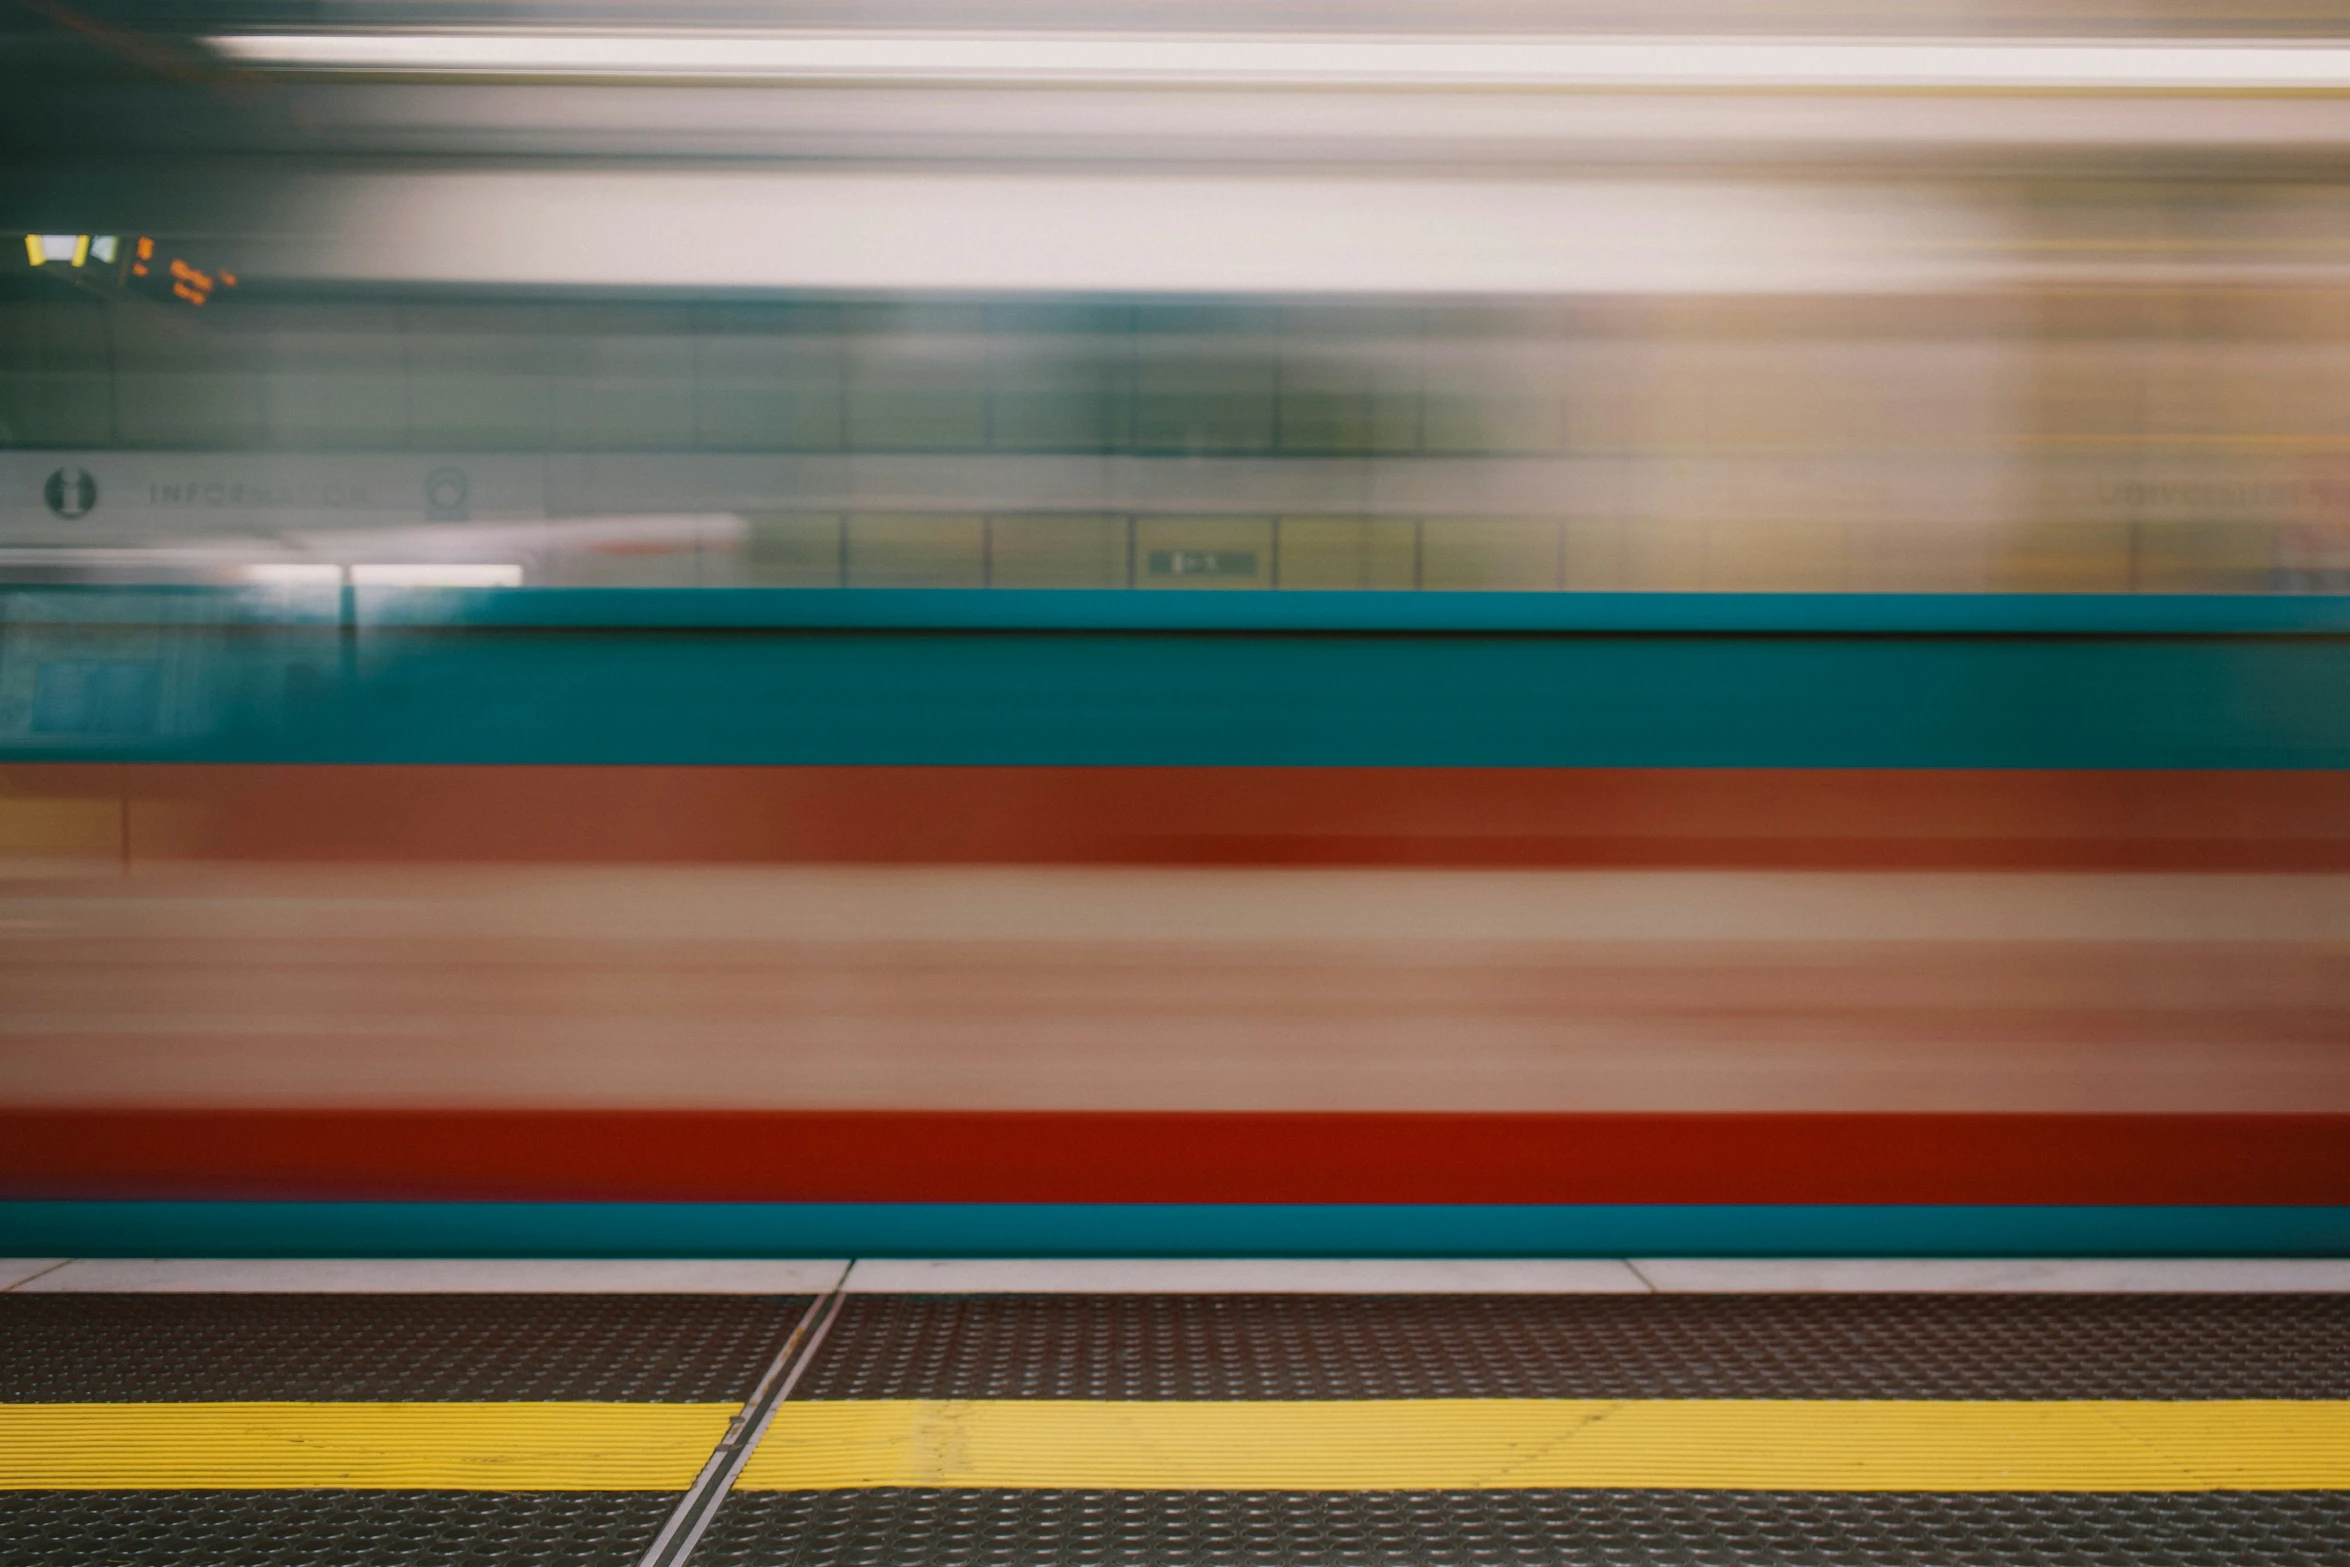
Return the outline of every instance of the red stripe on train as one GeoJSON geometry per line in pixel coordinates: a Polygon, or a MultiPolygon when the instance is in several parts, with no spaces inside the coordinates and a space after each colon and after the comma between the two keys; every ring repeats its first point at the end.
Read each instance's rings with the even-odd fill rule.
{"type": "Polygon", "coordinates": [[[18,1198],[130,1198],[982,1202],[2350,1204],[2350,1116],[2067,1114],[1588,1114],[530,1111],[522,1110],[14,1110],[0,1113],[0,1194],[18,1198]]]}
{"type": "Polygon", "coordinates": [[[0,799],[83,800],[88,851],[132,865],[160,859],[580,862],[1066,863],[2295,871],[2350,869],[2350,772],[1926,770],[877,767],[18,766],[0,767],[0,799]]]}

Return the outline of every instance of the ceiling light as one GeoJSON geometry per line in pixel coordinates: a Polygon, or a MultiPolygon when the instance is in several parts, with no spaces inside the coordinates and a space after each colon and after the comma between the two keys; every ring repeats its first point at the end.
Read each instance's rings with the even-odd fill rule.
{"type": "Polygon", "coordinates": [[[876,34],[704,31],[587,32],[467,30],[251,34],[213,38],[212,47],[246,65],[327,72],[571,77],[1297,86],[1441,86],[1616,90],[1749,90],[2258,92],[2350,90],[2350,46],[2253,40],[1918,40],[1408,36],[876,34]]]}

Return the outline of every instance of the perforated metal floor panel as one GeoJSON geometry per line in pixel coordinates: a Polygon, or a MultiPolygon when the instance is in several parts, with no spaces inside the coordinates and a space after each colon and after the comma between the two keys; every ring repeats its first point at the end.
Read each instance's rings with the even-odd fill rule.
{"type": "MultiPolygon", "coordinates": [[[[803,1416],[889,1423],[885,1400],[928,1411],[884,1479],[839,1470],[830,1436],[792,1479],[753,1463],[684,1567],[1648,1567],[2095,1567],[2350,1566],[2350,1476],[2265,1489],[1986,1487],[1672,1489],[1687,1479],[1503,1480],[1493,1489],[1415,1478],[1303,1488],[1258,1476],[1155,1489],[1175,1450],[1142,1444],[1148,1473],[1106,1482],[1031,1469],[1009,1481],[945,1483],[954,1444],[1018,1426],[1037,1444],[1046,1402],[1149,1404],[1162,1417],[1195,1418],[1170,1403],[1243,1409],[1251,1423],[1281,1405],[1324,1419],[1352,1400],[1607,1401],[1684,1411],[1711,1401],[1767,1410],[1777,1401],[1915,1402],[1936,1413],[2013,1401],[2121,1400],[2168,1411],[2206,1401],[2350,1402],[2350,1296],[1149,1296],[849,1296],[790,1396],[803,1416]]],[[[65,1405],[131,1413],[152,1445],[157,1408],[286,1402],[313,1424],[258,1438],[295,1452],[361,1405],[389,1402],[439,1462],[477,1416],[530,1424],[549,1405],[661,1442],[673,1415],[700,1418],[662,1491],[560,1471],[552,1488],[495,1490],[508,1447],[488,1453],[489,1483],[456,1474],[441,1491],[267,1480],[281,1489],[184,1489],[189,1479],[72,1481],[84,1488],[0,1490],[0,1567],[563,1567],[635,1567],[725,1424],[730,1404],[748,1395],[810,1305],[807,1297],[686,1296],[0,1295],[0,1438],[30,1430],[65,1405]]],[[[1027,1456],[1099,1458],[1099,1441],[1027,1456]]],[[[240,1406],[237,1441],[268,1422],[240,1406]]],[[[1334,1429],[1338,1446],[1360,1434],[1351,1414],[1334,1429]]],[[[608,1425],[578,1451],[611,1452],[608,1425]]]]}
{"type": "MultiPolygon", "coordinates": [[[[539,1404],[728,1405],[746,1398],[806,1310],[808,1297],[612,1295],[0,1294],[0,1422],[26,1406],[99,1405],[134,1415],[204,1404],[298,1407],[330,1418],[346,1405],[498,1408],[539,1404]]],[[[633,1567],[678,1501],[678,1490],[499,1490],[494,1453],[487,1480],[450,1490],[177,1488],[0,1490],[0,1563],[8,1567],[211,1567],[633,1567]]],[[[446,1423],[405,1436],[397,1425],[359,1435],[360,1447],[401,1443],[431,1459],[446,1423]]],[[[150,1458],[176,1441],[159,1426],[125,1433],[150,1458]]],[[[684,1455],[680,1488],[706,1454],[707,1442],[684,1455]]],[[[235,1421],[193,1441],[237,1439],[235,1421]]]]}
{"type": "MultiPolygon", "coordinates": [[[[794,1395],[803,1399],[1222,1401],[1411,1399],[2048,1400],[2338,1399],[2350,1395],[2350,1298],[2339,1296],[992,1296],[853,1297],[794,1395]]],[[[1117,1491],[882,1488],[734,1494],[695,1556],[696,1567],[966,1567],[997,1563],[1366,1567],[1370,1564],[1674,1564],[1678,1567],[1822,1567],[2350,1564],[2350,1492],[1991,1493],[1792,1493],[1745,1490],[1117,1491]]]]}
{"type": "Polygon", "coordinates": [[[141,1402],[284,1400],[433,1402],[582,1400],[702,1403],[740,1399],[748,1393],[808,1304],[808,1297],[674,1295],[0,1294],[0,1403],[141,1402]]]}
{"type": "Polygon", "coordinates": [[[2350,1560],[2350,1494],[2061,1495],[1846,1495],[1638,1491],[1292,1494],[882,1490],[733,1496],[693,1557],[696,1567],[1184,1567],[1437,1567],[1668,1567],[2111,1567],[2337,1567],[2350,1560]]]}
{"type": "Polygon", "coordinates": [[[814,1399],[925,1398],[1167,1400],[1434,1398],[2166,1399],[2350,1397],[2350,1295],[2215,1295],[1155,1296],[853,1296],[794,1397],[814,1399]]]}
{"type": "Polygon", "coordinates": [[[493,1567],[528,1564],[550,1567],[633,1567],[676,1502],[666,1493],[534,1494],[312,1491],[247,1492],[148,1491],[144,1492],[0,1492],[0,1561],[11,1567],[493,1567]]]}

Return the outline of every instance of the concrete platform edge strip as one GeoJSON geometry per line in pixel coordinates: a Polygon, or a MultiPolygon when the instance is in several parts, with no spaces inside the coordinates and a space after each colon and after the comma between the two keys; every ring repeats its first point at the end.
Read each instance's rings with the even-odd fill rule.
{"type": "MultiPolygon", "coordinates": [[[[121,1293],[744,1294],[771,1295],[825,1293],[837,1288],[850,1265],[844,1260],[787,1259],[333,1258],[62,1258],[1,1289],[25,1293],[121,1293]]],[[[12,1259],[0,1259],[0,1281],[15,1271],[12,1259]]]]}
{"type": "Polygon", "coordinates": [[[2350,1291],[2350,1259],[2141,1258],[2137,1259],[1942,1258],[1400,1259],[1383,1258],[1079,1259],[937,1259],[877,1258],[855,1262],[841,1288],[849,1294],[1126,1293],[1531,1294],[1638,1293],[2293,1293],[2350,1291]]]}
{"type": "Polygon", "coordinates": [[[872,1258],[855,1262],[650,1259],[0,1258],[0,1290],[27,1293],[755,1293],[796,1293],[837,1288],[849,1294],[1169,1294],[2020,1293],[2334,1293],[2350,1291],[2350,1258],[1674,1258],[1654,1259],[1104,1258],[872,1258]]]}

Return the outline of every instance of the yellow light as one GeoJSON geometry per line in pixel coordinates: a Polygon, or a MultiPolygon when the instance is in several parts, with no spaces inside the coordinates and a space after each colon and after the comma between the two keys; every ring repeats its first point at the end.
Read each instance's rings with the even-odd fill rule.
{"type": "Polygon", "coordinates": [[[26,234],[25,244],[30,264],[37,267],[45,264],[46,256],[39,234],[26,234]]]}
{"type": "Polygon", "coordinates": [[[72,265],[78,268],[84,265],[87,259],[90,247],[90,235],[77,235],[72,256],[72,265]]]}

